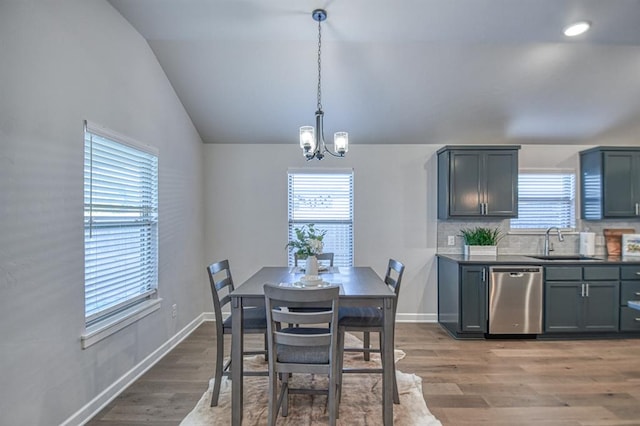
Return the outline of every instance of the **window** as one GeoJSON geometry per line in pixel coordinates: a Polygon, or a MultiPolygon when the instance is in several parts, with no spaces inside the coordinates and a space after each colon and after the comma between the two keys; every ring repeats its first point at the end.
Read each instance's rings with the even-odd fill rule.
{"type": "MultiPolygon", "coordinates": [[[[332,170],[328,171],[294,171],[290,170],[288,174],[288,225],[289,241],[295,240],[295,233],[294,228],[309,224],[314,223],[317,229],[326,230],[327,233],[324,238],[324,252],[334,252],[334,266],[353,266],[353,170],[341,171],[332,170]]],[[[294,253],[289,252],[289,266],[294,264],[294,253]]]]}
{"type": "Polygon", "coordinates": [[[511,219],[511,229],[545,230],[553,226],[563,229],[575,229],[575,172],[551,171],[543,172],[520,172],[518,178],[518,218],[511,219]]]}
{"type": "Polygon", "coordinates": [[[152,149],[128,138],[86,122],[84,146],[84,235],[85,257],[85,322],[88,327],[103,319],[110,318],[135,305],[140,304],[155,295],[157,286],[158,206],[158,157],[152,149]]]}

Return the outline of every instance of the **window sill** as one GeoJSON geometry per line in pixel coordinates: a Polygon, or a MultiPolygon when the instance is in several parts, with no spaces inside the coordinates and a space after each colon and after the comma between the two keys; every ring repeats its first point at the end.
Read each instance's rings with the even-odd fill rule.
{"type": "Polygon", "coordinates": [[[145,301],[99,322],[98,323],[86,328],[86,332],[81,335],[81,344],[83,350],[102,340],[114,334],[120,330],[132,324],[160,308],[162,299],[157,298],[145,301]]]}
{"type": "MultiPolygon", "coordinates": [[[[508,235],[546,235],[546,229],[519,229],[515,228],[513,229],[509,229],[507,232],[508,235]]],[[[579,234],[578,230],[574,228],[563,228],[560,230],[563,234],[568,235],[579,234]]],[[[554,230],[550,235],[555,235],[556,231],[554,230]]]]}

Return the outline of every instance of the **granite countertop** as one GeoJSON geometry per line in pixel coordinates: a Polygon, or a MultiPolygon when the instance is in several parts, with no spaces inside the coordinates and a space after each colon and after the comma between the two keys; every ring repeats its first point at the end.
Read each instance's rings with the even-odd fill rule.
{"type": "Polygon", "coordinates": [[[543,265],[574,264],[589,265],[596,264],[601,265],[640,264],[640,257],[635,257],[627,258],[617,257],[595,256],[589,259],[567,259],[557,260],[537,259],[530,256],[541,256],[536,254],[528,255],[508,255],[486,256],[466,256],[462,254],[438,254],[435,256],[466,264],[507,264],[530,265],[543,265]]]}

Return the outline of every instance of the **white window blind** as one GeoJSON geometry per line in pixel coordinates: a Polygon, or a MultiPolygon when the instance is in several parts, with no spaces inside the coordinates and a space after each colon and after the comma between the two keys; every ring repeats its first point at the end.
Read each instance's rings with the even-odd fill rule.
{"type": "Polygon", "coordinates": [[[91,124],[87,123],[85,132],[84,151],[84,210],[85,274],[85,320],[88,325],[151,297],[157,291],[158,202],[158,157],[152,150],[128,138],[91,124]]]}
{"type": "Polygon", "coordinates": [[[553,226],[563,229],[575,229],[575,206],[576,202],[575,193],[575,172],[546,172],[532,172],[520,173],[518,179],[518,218],[511,219],[511,229],[546,229],[553,226]]]}
{"type": "MultiPolygon", "coordinates": [[[[313,223],[317,229],[328,231],[323,239],[324,245],[323,252],[334,252],[334,266],[353,266],[353,172],[350,170],[337,172],[289,171],[288,176],[288,225],[289,241],[296,240],[294,228],[313,223]]],[[[289,252],[289,265],[293,265],[294,261],[293,252],[289,252]]]]}

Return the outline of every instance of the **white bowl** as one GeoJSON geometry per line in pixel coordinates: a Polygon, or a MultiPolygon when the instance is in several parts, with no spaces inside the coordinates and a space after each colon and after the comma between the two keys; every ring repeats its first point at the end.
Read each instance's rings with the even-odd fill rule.
{"type": "Polygon", "coordinates": [[[300,281],[305,285],[313,285],[317,286],[322,284],[323,282],[319,275],[306,275],[301,277],[300,281]]]}

